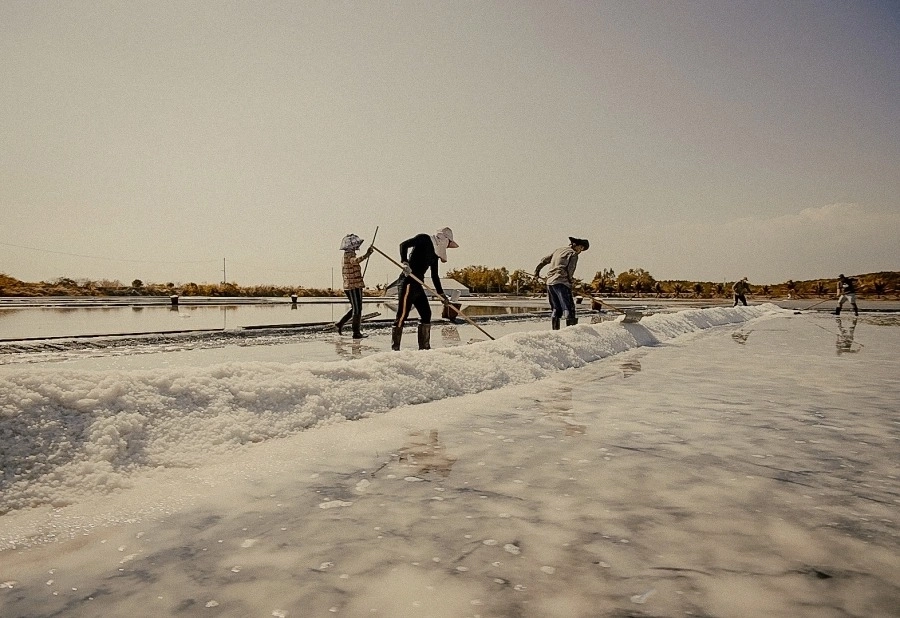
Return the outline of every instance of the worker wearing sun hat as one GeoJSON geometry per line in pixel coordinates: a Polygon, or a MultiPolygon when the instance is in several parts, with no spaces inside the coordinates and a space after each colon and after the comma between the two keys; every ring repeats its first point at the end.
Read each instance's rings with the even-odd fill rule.
{"type": "Polygon", "coordinates": [[[401,243],[400,254],[405,276],[399,286],[398,295],[398,308],[392,331],[392,350],[399,350],[405,321],[414,307],[419,315],[418,336],[418,349],[430,349],[430,334],[432,314],[427,295],[423,287],[410,273],[420,280],[424,280],[426,271],[431,270],[431,279],[434,289],[443,299],[445,303],[449,302],[443,290],[438,270],[438,263],[447,261],[447,249],[459,247],[454,240],[452,231],[448,226],[440,229],[434,234],[420,234],[401,243]]]}
{"type": "Polygon", "coordinates": [[[356,252],[363,244],[363,240],[355,234],[348,234],[341,241],[340,248],[343,252],[342,273],[345,294],[350,302],[352,308],[334,325],[339,334],[343,334],[343,326],[352,318],[353,339],[360,339],[367,336],[361,333],[362,304],[363,290],[365,286],[361,270],[360,263],[369,258],[373,251],[371,245],[362,256],[357,257],[356,252]]]}
{"type": "Polygon", "coordinates": [[[588,249],[590,245],[588,240],[569,236],[570,244],[560,248],[541,260],[535,270],[534,276],[540,279],[540,271],[546,264],[550,265],[547,276],[548,299],[551,307],[551,326],[553,330],[559,330],[561,318],[565,313],[567,326],[577,324],[573,294],[574,276],[579,254],[588,249]]]}

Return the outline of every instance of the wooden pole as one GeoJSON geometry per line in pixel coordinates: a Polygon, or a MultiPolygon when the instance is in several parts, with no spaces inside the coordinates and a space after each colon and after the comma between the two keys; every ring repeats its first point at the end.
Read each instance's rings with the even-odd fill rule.
{"type": "MultiPolygon", "coordinates": [[[[443,299],[442,302],[454,310],[460,318],[461,317],[485,335],[491,340],[495,340],[495,338],[493,337],[482,328],[475,323],[452,304],[444,300],[442,296],[438,294],[435,290],[426,284],[414,274],[410,273],[409,276],[429,291],[443,299]]],[[[372,245],[373,249],[398,267],[403,269],[403,266],[398,262],[386,254],[377,247],[372,245]]]]}

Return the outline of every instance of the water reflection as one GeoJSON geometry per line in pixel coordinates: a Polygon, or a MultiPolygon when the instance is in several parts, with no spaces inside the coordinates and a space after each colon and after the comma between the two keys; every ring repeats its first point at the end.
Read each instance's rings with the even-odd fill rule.
{"type": "Polygon", "coordinates": [[[458,330],[456,326],[443,326],[440,332],[442,340],[447,347],[461,344],[461,338],[458,330]]]}
{"type": "Polygon", "coordinates": [[[376,347],[364,344],[362,339],[355,339],[338,336],[335,340],[335,352],[340,357],[350,359],[362,357],[363,351],[372,352],[379,351],[376,347]]]}
{"type": "MultiPolygon", "coordinates": [[[[344,299],[314,299],[293,304],[290,300],[261,302],[229,302],[225,299],[204,300],[182,297],[177,306],[159,299],[155,304],[139,299],[124,301],[97,301],[92,305],[86,301],[67,305],[26,305],[0,308],[0,339],[27,339],[170,332],[189,330],[201,331],[274,326],[293,326],[321,324],[334,320],[336,315],[343,314],[348,306],[344,299]]],[[[497,316],[533,313],[535,308],[522,307],[469,305],[462,309],[465,314],[480,316],[497,316]]],[[[397,307],[388,299],[367,299],[363,300],[366,315],[394,316],[397,307]]]]}
{"type": "Polygon", "coordinates": [[[448,476],[457,459],[446,452],[444,445],[439,441],[438,430],[430,430],[426,437],[425,432],[412,432],[408,443],[398,450],[398,461],[416,470],[414,476],[424,475],[430,473],[435,473],[444,478],[448,476]]]}
{"type": "Polygon", "coordinates": [[[545,414],[548,419],[560,423],[564,430],[565,436],[569,437],[580,436],[586,434],[586,425],[573,422],[574,420],[572,388],[568,386],[562,386],[557,390],[556,397],[551,401],[545,402],[539,399],[535,400],[539,410],[545,414]]]}
{"type": "Polygon", "coordinates": [[[621,368],[623,372],[623,377],[627,378],[641,371],[642,368],[639,360],[632,360],[621,363],[621,368]]]}
{"type": "Polygon", "coordinates": [[[746,344],[748,338],[752,331],[745,332],[741,331],[736,332],[732,333],[732,339],[737,343],[741,345],[746,344]]]}
{"type": "Polygon", "coordinates": [[[836,345],[836,351],[837,355],[853,353],[858,353],[859,349],[853,349],[855,332],[858,321],[856,317],[851,318],[847,326],[839,316],[836,320],[839,331],[837,336],[836,345]]]}
{"type": "Polygon", "coordinates": [[[461,312],[470,317],[481,316],[479,317],[534,313],[539,310],[532,307],[510,306],[474,305],[469,305],[462,308],[461,312]]]}

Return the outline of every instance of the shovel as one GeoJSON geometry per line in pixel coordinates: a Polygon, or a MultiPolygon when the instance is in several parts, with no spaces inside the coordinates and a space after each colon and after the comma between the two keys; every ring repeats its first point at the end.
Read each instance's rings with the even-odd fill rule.
{"type": "MultiPolygon", "coordinates": [[[[485,335],[491,340],[496,339],[488,333],[463,313],[452,303],[444,301],[446,306],[453,310],[460,317],[464,319],[485,335]]],[[[414,274],[410,273],[408,276],[421,285],[427,290],[438,297],[444,299],[435,290],[426,284],[414,274]]],[[[370,245],[372,249],[383,256],[398,267],[403,269],[403,266],[398,262],[386,254],[377,247],[373,245],[370,245]]]]}
{"type": "Polygon", "coordinates": [[[596,302],[616,312],[624,315],[623,323],[638,323],[642,318],[644,314],[639,311],[633,310],[625,311],[611,305],[596,297],[591,296],[592,301],[596,302]]]}

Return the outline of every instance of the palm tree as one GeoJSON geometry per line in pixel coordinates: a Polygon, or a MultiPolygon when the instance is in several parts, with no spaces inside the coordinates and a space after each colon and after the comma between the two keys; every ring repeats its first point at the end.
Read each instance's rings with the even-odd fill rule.
{"type": "Polygon", "coordinates": [[[694,284],[693,289],[695,296],[699,298],[703,295],[704,291],[704,287],[702,283],[698,282],[694,284]]]}
{"type": "Polygon", "coordinates": [[[672,289],[674,293],[676,298],[680,297],[680,294],[684,292],[684,287],[682,283],[677,282],[673,284],[672,289]]]}
{"type": "Polygon", "coordinates": [[[875,280],[872,284],[874,291],[880,299],[885,292],[887,285],[885,281],[878,279],[880,280],[875,280]]]}

